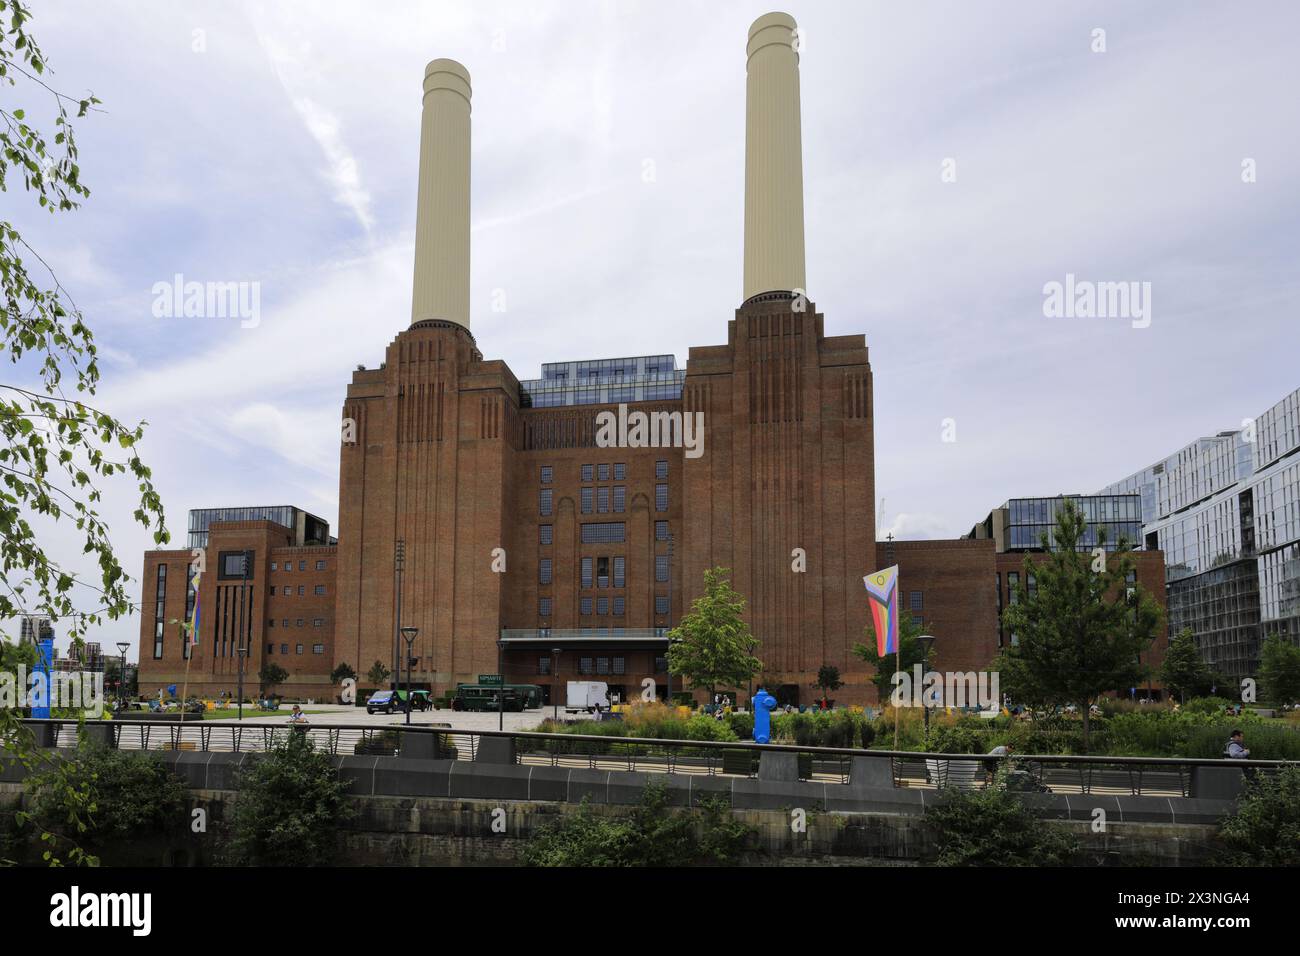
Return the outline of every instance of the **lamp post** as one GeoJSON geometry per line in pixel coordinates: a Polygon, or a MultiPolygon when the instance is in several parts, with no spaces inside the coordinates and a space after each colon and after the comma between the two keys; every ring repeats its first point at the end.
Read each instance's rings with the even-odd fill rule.
{"type": "Polygon", "coordinates": [[[925,737],[928,747],[929,712],[928,698],[924,688],[924,677],[929,665],[928,658],[935,639],[932,635],[921,635],[916,640],[923,653],[922,692],[922,700],[925,737]]]}
{"type": "Polygon", "coordinates": [[[238,662],[237,694],[238,700],[238,719],[242,721],[243,695],[243,682],[245,665],[244,664],[248,651],[246,647],[241,645],[237,648],[238,662]]]}
{"type": "Polygon", "coordinates": [[[395,559],[394,563],[395,577],[396,626],[394,635],[393,654],[393,689],[395,693],[399,689],[401,681],[400,640],[400,622],[402,614],[402,588],[405,559],[405,545],[404,538],[398,538],[395,547],[395,559]]]}
{"type": "Polygon", "coordinates": [[[126,653],[130,646],[128,642],[119,642],[117,646],[120,652],[121,662],[119,677],[118,693],[119,707],[120,708],[124,699],[125,670],[126,666],[126,653]]]}
{"type": "Polygon", "coordinates": [[[559,664],[561,648],[557,647],[552,649],[552,681],[553,713],[553,720],[558,723],[558,700],[560,691],[559,676],[559,664]]]}
{"type": "Polygon", "coordinates": [[[406,642],[407,648],[406,660],[407,668],[406,688],[407,692],[405,724],[409,726],[411,721],[412,700],[411,685],[411,651],[413,643],[418,633],[418,627],[408,625],[400,628],[400,633],[406,642]]]}

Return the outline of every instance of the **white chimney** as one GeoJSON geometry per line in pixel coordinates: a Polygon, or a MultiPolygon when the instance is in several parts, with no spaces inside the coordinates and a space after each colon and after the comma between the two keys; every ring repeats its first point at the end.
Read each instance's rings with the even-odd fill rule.
{"type": "Polygon", "coordinates": [[[461,64],[448,58],[431,61],[424,72],[412,309],[412,323],[431,318],[450,321],[469,329],[470,233],[470,135],[471,89],[469,72],[461,64]]]}
{"type": "Polygon", "coordinates": [[[745,194],[744,299],[769,291],[806,290],[804,241],[798,39],[796,21],[786,13],[773,12],[760,17],[750,26],[747,53],[746,165],[745,194]]]}

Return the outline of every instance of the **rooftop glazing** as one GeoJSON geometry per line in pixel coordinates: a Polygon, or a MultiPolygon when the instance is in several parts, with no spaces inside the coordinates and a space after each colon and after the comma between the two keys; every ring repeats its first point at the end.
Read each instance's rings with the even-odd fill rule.
{"type": "Polygon", "coordinates": [[[653,355],[611,359],[546,363],[542,364],[542,378],[520,381],[521,403],[524,407],[554,407],[591,404],[612,404],[662,400],[680,400],[686,371],[677,369],[674,355],[653,355]]]}

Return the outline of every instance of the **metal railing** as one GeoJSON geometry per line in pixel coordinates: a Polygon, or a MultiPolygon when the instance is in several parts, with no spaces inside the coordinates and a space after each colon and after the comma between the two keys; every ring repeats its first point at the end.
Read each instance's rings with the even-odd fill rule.
{"type": "MultiPolygon", "coordinates": [[[[252,721],[233,723],[131,720],[127,721],[84,721],[84,726],[103,739],[110,733],[117,749],[249,753],[264,752],[294,733],[306,734],[316,748],[334,755],[394,755],[400,752],[402,734],[438,736],[436,751],[441,757],[469,762],[478,756],[480,742],[487,738],[512,738],[516,763],[533,766],[735,777],[757,777],[762,753],[797,754],[798,778],[820,783],[849,784],[853,758],[888,760],[895,787],[977,789],[988,784],[995,769],[1004,766],[1016,772],[1020,789],[1067,794],[1189,796],[1193,767],[1249,767],[1253,773],[1270,773],[1292,762],[1276,760],[1231,760],[1207,758],[1058,755],[1014,755],[1010,757],[806,746],[793,744],[678,740],[514,731],[465,730],[435,725],[322,724],[252,721]]],[[[76,747],[79,722],[64,719],[23,721],[29,726],[54,725],[53,747],[76,747]]]]}

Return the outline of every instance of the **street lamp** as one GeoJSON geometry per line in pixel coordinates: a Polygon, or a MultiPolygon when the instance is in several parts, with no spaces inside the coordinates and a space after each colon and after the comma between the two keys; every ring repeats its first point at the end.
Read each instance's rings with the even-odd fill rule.
{"type": "Polygon", "coordinates": [[[552,678],[553,720],[558,723],[558,702],[560,686],[559,683],[559,663],[561,651],[559,647],[552,648],[552,678]]]}
{"type": "Polygon", "coordinates": [[[928,667],[928,660],[930,652],[935,640],[934,636],[922,635],[915,640],[923,652],[922,693],[922,701],[924,720],[925,737],[928,747],[929,711],[928,700],[924,688],[924,682],[925,672],[928,667]]]}
{"type": "Polygon", "coordinates": [[[117,646],[119,650],[121,658],[121,664],[119,676],[118,692],[119,708],[121,707],[124,696],[124,691],[126,660],[126,653],[130,646],[128,642],[119,642],[117,646]]]}
{"type": "Polygon", "coordinates": [[[243,696],[243,684],[245,664],[245,659],[248,653],[248,648],[242,645],[237,648],[237,652],[239,660],[237,685],[238,707],[238,719],[242,721],[243,696]]]}
{"type": "Polygon", "coordinates": [[[406,660],[407,668],[407,677],[406,682],[407,692],[405,724],[409,726],[411,721],[412,700],[411,687],[411,651],[413,643],[418,633],[418,627],[408,625],[400,628],[400,633],[406,642],[407,648],[406,660]]]}

